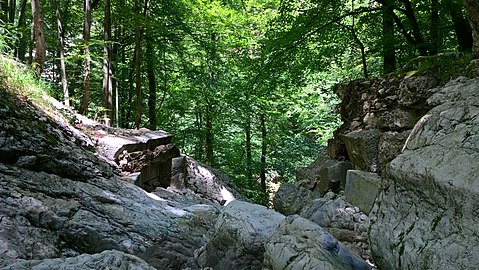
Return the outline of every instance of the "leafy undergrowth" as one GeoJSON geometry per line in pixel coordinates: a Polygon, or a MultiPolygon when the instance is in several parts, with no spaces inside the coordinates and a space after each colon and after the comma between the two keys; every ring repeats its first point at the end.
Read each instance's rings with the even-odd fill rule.
{"type": "Polygon", "coordinates": [[[472,55],[469,53],[450,52],[448,53],[442,53],[432,56],[419,56],[409,61],[398,73],[403,74],[406,76],[432,75],[437,79],[439,84],[442,85],[451,80],[468,73],[467,68],[472,59],[472,55]]]}
{"type": "Polygon", "coordinates": [[[17,95],[27,99],[46,110],[51,109],[51,105],[49,95],[49,86],[34,75],[26,65],[17,62],[0,54],[0,88],[8,93],[17,95]]]}

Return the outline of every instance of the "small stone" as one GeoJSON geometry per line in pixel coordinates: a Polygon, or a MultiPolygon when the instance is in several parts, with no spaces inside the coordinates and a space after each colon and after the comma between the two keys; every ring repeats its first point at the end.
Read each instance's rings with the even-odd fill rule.
{"type": "Polygon", "coordinates": [[[35,156],[22,156],[17,160],[16,164],[17,166],[25,168],[30,168],[36,165],[37,157],[35,156]]]}

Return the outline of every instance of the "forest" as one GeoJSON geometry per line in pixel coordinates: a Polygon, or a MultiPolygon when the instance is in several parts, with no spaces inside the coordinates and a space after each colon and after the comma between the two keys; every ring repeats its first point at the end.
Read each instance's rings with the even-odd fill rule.
{"type": "MultiPolygon", "coordinates": [[[[252,198],[262,198],[269,180],[287,181],[293,178],[297,167],[309,164],[326,145],[333,132],[341,123],[337,111],[338,100],[333,91],[334,85],[352,80],[374,78],[390,74],[399,74],[419,69],[417,62],[437,60],[439,55],[452,55],[464,64],[479,56],[479,45],[473,42],[473,29],[479,29],[479,4],[473,0],[314,0],[32,0],[0,0],[0,53],[20,61],[43,81],[51,95],[82,114],[114,127],[159,129],[174,134],[176,145],[187,155],[226,172],[252,198]]],[[[450,70],[433,65],[439,76],[449,77],[450,70]]]]}

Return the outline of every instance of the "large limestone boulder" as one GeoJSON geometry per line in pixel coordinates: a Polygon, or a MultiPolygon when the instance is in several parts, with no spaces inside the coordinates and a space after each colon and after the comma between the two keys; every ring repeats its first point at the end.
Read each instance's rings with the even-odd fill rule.
{"type": "Polygon", "coordinates": [[[352,269],[359,270],[367,270],[372,269],[366,262],[352,253],[341,243],[315,223],[301,217],[296,215],[290,216],[285,219],[266,245],[266,252],[264,258],[264,269],[278,270],[289,269],[311,269],[334,270],[348,270],[352,269]]]}
{"type": "Polygon", "coordinates": [[[265,251],[264,245],[271,237],[285,217],[283,215],[268,209],[266,207],[237,200],[232,202],[223,208],[222,213],[214,227],[211,238],[206,245],[197,251],[198,264],[202,267],[211,267],[218,270],[227,269],[261,269],[263,262],[263,255],[265,251]]]}
{"type": "Polygon", "coordinates": [[[386,170],[385,177],[387,185],[378,198],[372,212],[373,216],[370,233],[370,238],[375,261],[381,269],[476,269],[479,264],[479,211],[479,79],[459,78],[438,90],[428,101],[430,105],[435,106],[416,126],[412,133],[404,152],[392,161],[386,170]]]}

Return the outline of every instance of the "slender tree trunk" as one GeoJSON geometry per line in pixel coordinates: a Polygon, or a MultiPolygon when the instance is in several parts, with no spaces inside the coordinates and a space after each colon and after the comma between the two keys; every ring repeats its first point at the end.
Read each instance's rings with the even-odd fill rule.
{"type": "Polygon", "coordinates": [[[214,137],[213,130],[213,118],[212,113],[213,115],[213,109],[211,105],[208,105],[207,108],[205,119],[205,127],[206,131],[205,138],[205,144],[206,160],[209,165],[214,165],[214,160],[213,141],[213,135],[214,137]]]}
{"type": "Polygon", "coordinates": [[[383,6],[382,13],[382,23],[383,29],[382,43],[383,49],[382,47],[383,57],[383,69],[385,74],[388,74],[396,70],[396,62],[394,34],[394,21],[392,15],[393,11],[390,5],[388,4],[383,6]]]}
{"type": "Polygon", "coordinates": [[[22,0],[20,3],[20,8],[19,8],[17,25],[16,27],[20,32],[18,36],[18,44],[16,47],[15,54],[21,61],[25,61],[25,55],[27,51],[27,46],[26,37],[29,37],[28,36],[25,32],[25,18],[26,0],[22,0]],[[21,34],[24,33],[23,35],[21,34]]]}
{"type": "Polygon", "coordinates": [[[62,85],[63,93],[64,104],[67,106],[70,106],[69,98],[69,94],[66,73],[64,54],[63,32],[63,30],[61,20],[60,8],[59,4],[59,0],[56,0],[56,12],[57,22],[58,40],[59,44],[60,64],[60,72],[62,85]]]}
{"type": "Polygon", "coordinates": [[[266,171],[267,141],[267,133],[265,116],[263,112],[261,112],[260,115],[260,121],[262,138],[262,142],[260,166],[260,177],[261,191],[265,193],[266,193],[266,171]]]}
{"type": "Polygon", "coordinates": [[[470,24],[464,16],[462,11],[463,7],[462,3],[460,4],[456,3],[456,1],[447,0],[445,5],[448,7],[449,13],[454,26],[455,33],[458,45],[461,52],[471,51],[473,42],[472,37],[472,32],[470,24]]]}
{"type": "Polygon", "coordinates": [[[149,114],[149,126],[151,130],[156,130],[157,126],[156,109],[156,101],[157,97],[156,92],[156,81],[155,72],[154,59],[153,54],[154,56],[154,51],[152,41],[152,39],[146,39],[146,54],[151,56],[146,60],[147,70],[147,74],[149,86],[148,108],[149,114]]]}
{"type": "Polygon", "coordinates": [[[252,160],[252,146],[251,141],[252,137],[251,126],[251,118],[249,114],[246,117],[245,133],[246,137],[246,175],[248,180],[252,180],[253,179],[252,160]]]}
{"type": "Polygon", "coordinates": [[[438,53],[439,37],[439,1],[437,0],[431,0],[431,15],[430,36],[430,41],[429,52],[431,55],[435,55],[438,53]]]}
{"type": "Polygon", "coordinates": [[[28,64],[31,65],[33,64],[33,49],[35,37],[34,26],[33,22],[31,23],[30,34],[30,38],[28,46],[29,51],[28,52],[28,64]]]}
{"type": "MultiPolygon", "coordinates": [[[[135,29],[135,82],[136,104],[136,112],[134,124],[134,128],[139,128],[141,124],[141,119],[143,112],[142,98],[141,83],[141,27],[139,23],[137,23],[135,29]]],[[[138,16],[140,16],[140,0],[136,0],[135,5],[137,12],[138,16]]]]}
{"type": "Polygon", "coordinates": [[[90,71],[91,67],[90,52],[90,39],[91,17],[91,13],[90,0],[84,0],[85,17],[84,22],[84,29],[83,33],[85,45],[85,63],[83,73],[84,78],[83,85],[83,91],[81,104],[79,112],[84,115],[86,115],[88,111],[89,104],[90,98],[90,71]]]}
{"type": "Polygon", "coordinates": [[[43,21],[41,9],[40,0],[31,0],[32,11],[33,17],[33,23],[34,33],[36,44],[35,57],[35,61],[38,66],[36,67],[37,73],[40,76],[43,72],[43,67],[46,59],[46,55],[45,42],[43,30],[43,21]]]}
{"type": "MultiPolygon", "coordinates": [[[[356,34],[355,25],[355,18],[353,14],[352,17],[352,23],[350,27],[346,26],[343,27],[349,28],[349,29],[354,40],[360,48],[362,65],[363,69],[363,74],[365,78],[369,77],[368,73],[367,62],[366,56],[365,47],[363,43],[360,39],[358,35],[356,34]]],[[[351,3],[351,11],[354,11],[354,0],[352,0],[351,3]]]]}
{"type": "Polygon", "coordinates": [[[111,27],[110,12],[111,8],[110,4],[110,0],[105,0],[105,6],[104,29],[104,50],[103,73],[102,91],[103,97],[103,104],[104,110],[103,117],[104,123],[109,127],[113,118],[112,101],[112,82],[111,59],[112,55],[111,48],[111,27]]]}
{"type": "Polygon", "coordinates": [[[473,45],[472,50],[474,59],[479,59],[479,1],[475,0],[464,0],[464,2],[468,16],[472,31],[473,41],[473,45]]]}

